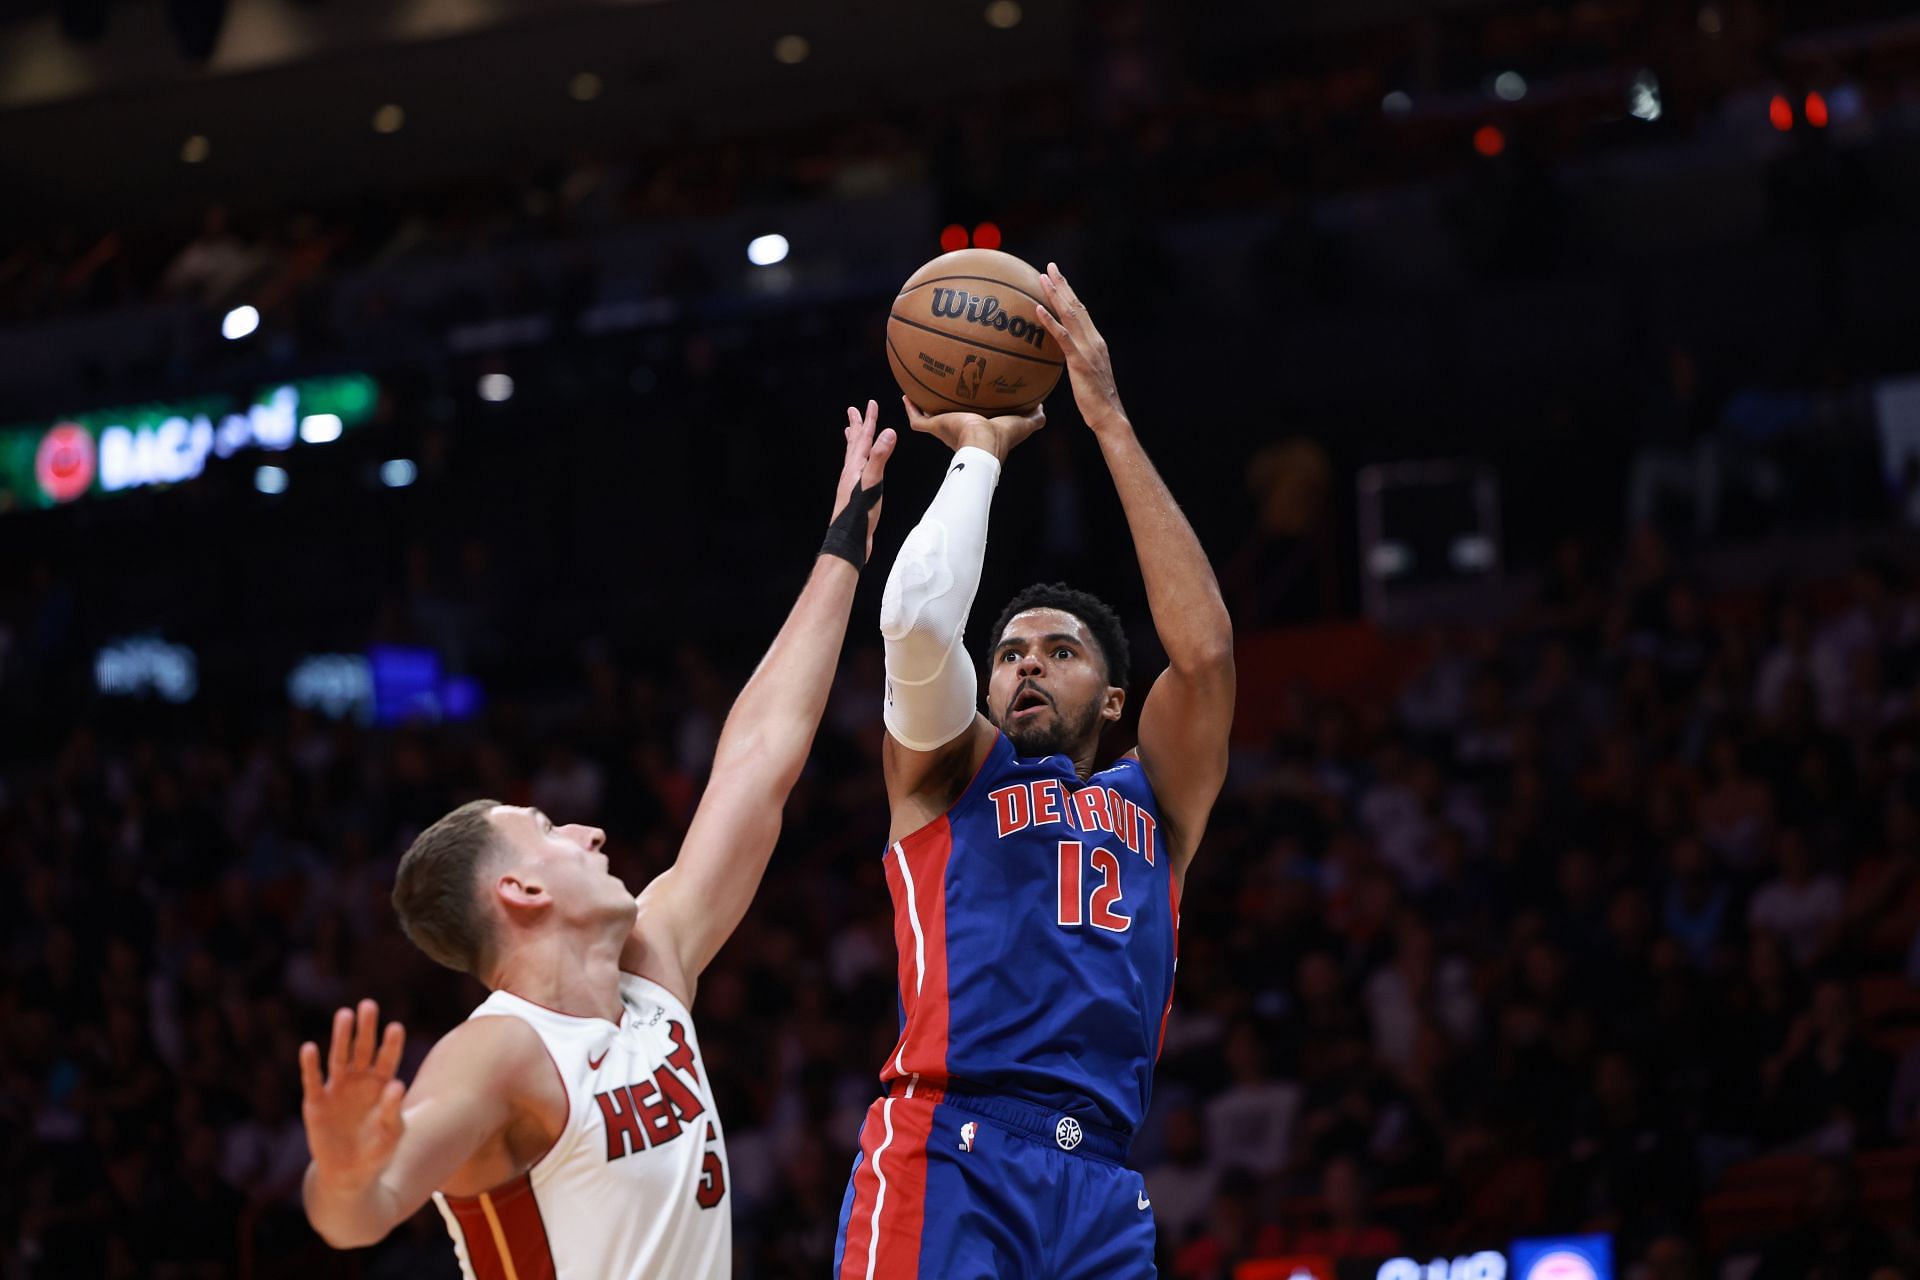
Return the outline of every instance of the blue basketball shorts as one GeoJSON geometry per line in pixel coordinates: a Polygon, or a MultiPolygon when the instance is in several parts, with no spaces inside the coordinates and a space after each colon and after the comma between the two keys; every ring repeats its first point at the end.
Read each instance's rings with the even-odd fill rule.
{"type": "Polygon", "coordinates": [[[869,1109],[841,1210],[833,1273],[837,1280],[1126,1280],[1154,1276],[1155,1223],[1142,1176],[1125,1165],[1126,1140],[1117,1132],[1005,1096],[953,1092],[922,1083],[899,1082],[869,1109]]]}

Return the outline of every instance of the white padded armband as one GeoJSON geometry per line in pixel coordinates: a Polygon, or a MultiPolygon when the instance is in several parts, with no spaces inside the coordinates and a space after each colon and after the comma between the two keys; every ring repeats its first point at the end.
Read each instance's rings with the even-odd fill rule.
{"type": "Polygon", "coordinates": [[[881,602],[881,629],[886,649],[887,687],[882,719],[893,737],[911,750],[931,751],[950,743],[968,728],[976,712],[977,678],[964,648],[964,626],[978,588],[985,551],[987,519],[1001,464],[989,453],[972,447],[957,451],[940,490],[923,519],[907,537],[889,575],[881,602]]]}

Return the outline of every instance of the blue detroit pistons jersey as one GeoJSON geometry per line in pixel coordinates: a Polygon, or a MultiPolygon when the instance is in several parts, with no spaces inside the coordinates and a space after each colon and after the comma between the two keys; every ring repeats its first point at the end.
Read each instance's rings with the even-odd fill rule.
{"type": "Polygon", "coordinates": [[[920,1078],[1009,1095],[1133,1134],[1143,1120],[1172,997],[1176,954],[1177,896],[1158,808],[1139,760],[1127,757],[1081,783],[1069,756],[1020,759],[1006,735],[999,735],[977,776],[947,813],[889,848],[885,866],[894,904],[902,1032],[882,1080],[920,1078]]]}

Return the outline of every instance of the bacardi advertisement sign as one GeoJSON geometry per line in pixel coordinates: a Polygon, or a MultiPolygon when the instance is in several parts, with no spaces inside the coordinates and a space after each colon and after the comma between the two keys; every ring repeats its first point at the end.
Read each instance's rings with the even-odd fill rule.
{"type": "Polygon", "coordinates": [[[49,508],[91,497],[183,482],[202,474],[210,458],[225,458],[246,449],[282,450],[330,441],[373,418],[379,390],[372,378],[356,374],[262,386],[250,396],[218,395],[69,414],[52,422],[0,428],[0,513],[49,508]]]}

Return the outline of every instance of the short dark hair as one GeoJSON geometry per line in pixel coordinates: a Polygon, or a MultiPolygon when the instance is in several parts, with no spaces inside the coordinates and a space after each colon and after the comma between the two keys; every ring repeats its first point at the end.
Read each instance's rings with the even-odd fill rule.
{"type": "Polygon", "coordinates": [[[1018,614],[1035,609],[1053,609],[1073,615],[1087,627],[1105,663],[1108,683],[1127,691],[1130,687],[1130,652],[1124,629],[1116,612],[1096,596],[1061,583],[1031,585],[1016,594],[1001,612],[993,630],[991,653],[997,649],[1009,623],[1018,614]]]}
{"type": "Polygon", "coordinates": [[[449,968],[481,977],[492,942],[492,932],[481,904],[477,873],[499,846],[499,834],[488,818],[499,801],[479,798],[459,806],[420,833],[400,861],[392,895],[393,904],[406,935],[430,958],[449,968]]]}

